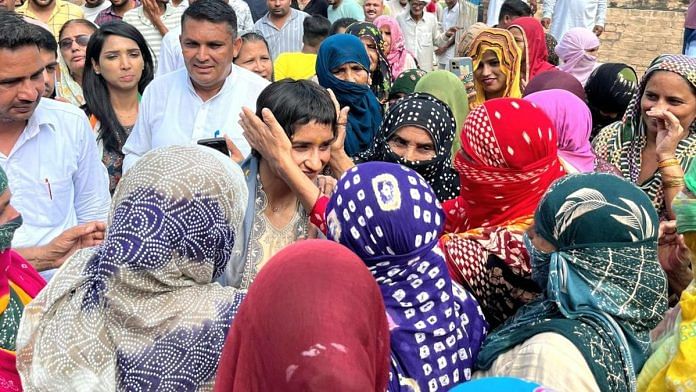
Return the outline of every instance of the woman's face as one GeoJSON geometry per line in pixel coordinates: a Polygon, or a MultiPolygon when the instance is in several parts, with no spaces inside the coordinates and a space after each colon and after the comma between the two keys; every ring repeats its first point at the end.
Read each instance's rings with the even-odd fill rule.
{"type": "Polygon", "coordinates": [[[332,74],[339,79],[348,82],[364,85],[369,85],[369,81],[368,72],[360,64],[351,62],[342,65],[336,68],[332,69],[332,74]]]}
{"type": "Polygon", "coordinates": [[[139,46],[134,40],[124,37],[111,35],[106,38],[97,63],[93,63],[94,70],[102,75],[110,89],[127,90],[137,89],[145,64],[139,46]]]}
{"type": "Polygon", "coordinates": [[[477,83],[481,85],[488,99],[502,97],[505,89],[507,79],[506,75],[502,72],[500,62],[495,52],[489,50],[484,53],[477,69],[475,70],[474,75],[477,83]]]}
{"type": "Polygon", "coordinates": [[[536,249],[544,253],[550,253],[556,251],[555,246],[541,236],[537,234],[535,230],[535,226],[531,225],[526,232],[531,242],[536,249]]]}
{"type": "Polygon", "coordinates": [[[384,50],[385,54],[389,54],[390,53],[391,45],[391,29],[389,25],[385,25],[381,27],[380,28],[380,29],[384,43],[384,50]]]}
{"type": "Polygon", "coordinates": [[[234,61],[235,64],[241,67],[251,71],[272,82],[273,64],[268,49],[263,41],[248,41],[243,43],[243,44],[237,58],[234,61]]]}
{"type": "Polygon", "coordinates": [[[364,45],[370,60],[370,73],[374,72],[377,66],[378,62],[378,56],[377,47],[374,41],[368,37],[364,36],[359,38],[364,45]]]}
{"type": "Polygon", "coordinates": [[[405,126],[398,129],[387,142],[391,150],[397,155],[408,161],[429,161],[436,157],[436,153],[434,143],[432,138],[428,132],[420,127],[412,126],[405,126]]]}
{"type": "Polygon", "coordinates": [[[646,125],[648,132],[657,133],[657,120],[647,116],[646,113],[653,108],[667,110],[677,117],[685,131],[688,131],[691,124],[696,117],[696,99],[689,84],[684,78],[677,74],[669,71],[656,71],[650,78],[647,83],[645,90],[641,98],[641,109],[643,121],[646,125]]]}
{"type": "Polygon", "coordinates": [[[511,27],[509,30],[511,34],[514,38],[517,45],[521,50],[522,56],[522,63],[525,63],[526,59],[526,43],[524,33],[520,28],[516,27],[511,27]]]}
{"type": "Polygon", "coordinates": [[[327,124],[320,124],[315,121],[303,125],[297,126],[291,138],[292,144],[291,154],[294,161],[309,178],[313,180],[320,174],[329,161],[331,156],[331,145],[334,140],[334,136],[331,126],[327,124]]]}
{"type": "Polygon", "coordinates": [[[86,48],[89,37],[93,34],[94,30],[80,23],[73,23],[64,29],[63,34],[60,36],[59,43],[61,54],[69,69],[70,73],[82,72],[84,68],[86,55],[86,48]]]}

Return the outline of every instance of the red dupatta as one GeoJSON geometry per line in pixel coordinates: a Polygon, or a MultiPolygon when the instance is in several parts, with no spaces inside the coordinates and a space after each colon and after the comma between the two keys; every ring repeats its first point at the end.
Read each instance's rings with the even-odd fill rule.
{"type": "Polygon", "coordinates": [[[546,43],[546,36],[543,27],[539,21],[532,17],[521,17],[514,20],[514,23],[507,28],[516,27],[520,29],[524,32],[526,43],[526,52],[527,78],[524,83],[527,83],[540,73],[549,70],[556,69],[556,67],[548,62],[548,49],[546,43]]]}
{"type": "Polygon", "coordinates": [[[551,183],[565,174],[557,155],[557,136],[553,123],[543,111],[530,102],[514,98],[501,98],[487,101],[471,112],[465,123],[461,137],[462,148],[455,158],[454,167],[460,174],[461,189],[459,197],[442,203],[447,217],[446,232],[464,232],[475,228],[494,226],[533,213],[539,201],[551,183]]]}
{"type": "Polygon", "coordinates": [[[339,391],[382,392],[386,390],[389,376],[390,338],[386,313],[381,292],[375,280],[361,259],[342,245],[325,240],[304,240],[287,247],[273,257],[261,271],[252,285],[233,322],[220,359],[214,391],[339,391]]]}

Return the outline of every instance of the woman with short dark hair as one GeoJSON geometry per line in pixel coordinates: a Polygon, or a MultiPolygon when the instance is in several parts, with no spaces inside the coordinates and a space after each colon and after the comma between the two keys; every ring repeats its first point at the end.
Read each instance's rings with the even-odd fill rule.
{"type": "MultiPolygon", "coordinates": [[[[250,194],[241,240],[241,250],[233,256],[223,281],[224,284],[247,289],[259,271],[272,256],[301,237],[306,237],[308,233],[308,210],[303,205],[301,199],[279,174],[274,162],[270,163],[256,150],[242,164],[250,194]]],[[[251,117],[276,119],[290,143],[289,150],[282,154],[309,179],[315,182],[329,162],[331,155],[331,147],[336,135],[336,111],[329,93],[315,83],[305,80],[294,81],[286,79],[271,84],[262,91],[257,101],[255,114],[244,108],[242,123],[250,121],[251,117]]],[[[318,188],[313,187],[314,196],[319,194],[318,188]]]]}

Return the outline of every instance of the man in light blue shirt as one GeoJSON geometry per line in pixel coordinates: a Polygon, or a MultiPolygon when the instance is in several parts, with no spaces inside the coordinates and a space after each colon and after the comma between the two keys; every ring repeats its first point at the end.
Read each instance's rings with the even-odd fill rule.
{"type": "Polygon", "coordinates": [[[363,9],[355,0],[328,0],[329,6],[327,10],[328,19],[333,23],[338,19],[347,18],[352,18],[361,21],[365,20],[363,9]]]}
{"type": "Polygon", "coordinates": [[[303,44],[302,40],[304,31],[303,24],[305,18],[309,16],[307,13],[291,8],[291,0],[267,0],[268,11],[267,14],[257,21],[254,26],[268,42],[270,52],[273,62],[281,53],[290,52],[297,52],[301,51],[303,44]]]}

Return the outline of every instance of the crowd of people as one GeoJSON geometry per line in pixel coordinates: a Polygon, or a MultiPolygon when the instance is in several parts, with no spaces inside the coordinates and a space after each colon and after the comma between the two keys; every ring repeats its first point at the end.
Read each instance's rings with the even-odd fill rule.
{"type": "MultiPolygon", "coordinates": [[[[484,25],[479,0],[88,0],[78,4],[65,0],[0,0],[0,390],[353,391],[696,391],[696,163],[696,59],[683,54],[657,54],[641,78],[629,64],[599,62],[607,1],[490,0],[484,25]]],[[[683,51],[689,52],[689,19],[683,51]]]]}

